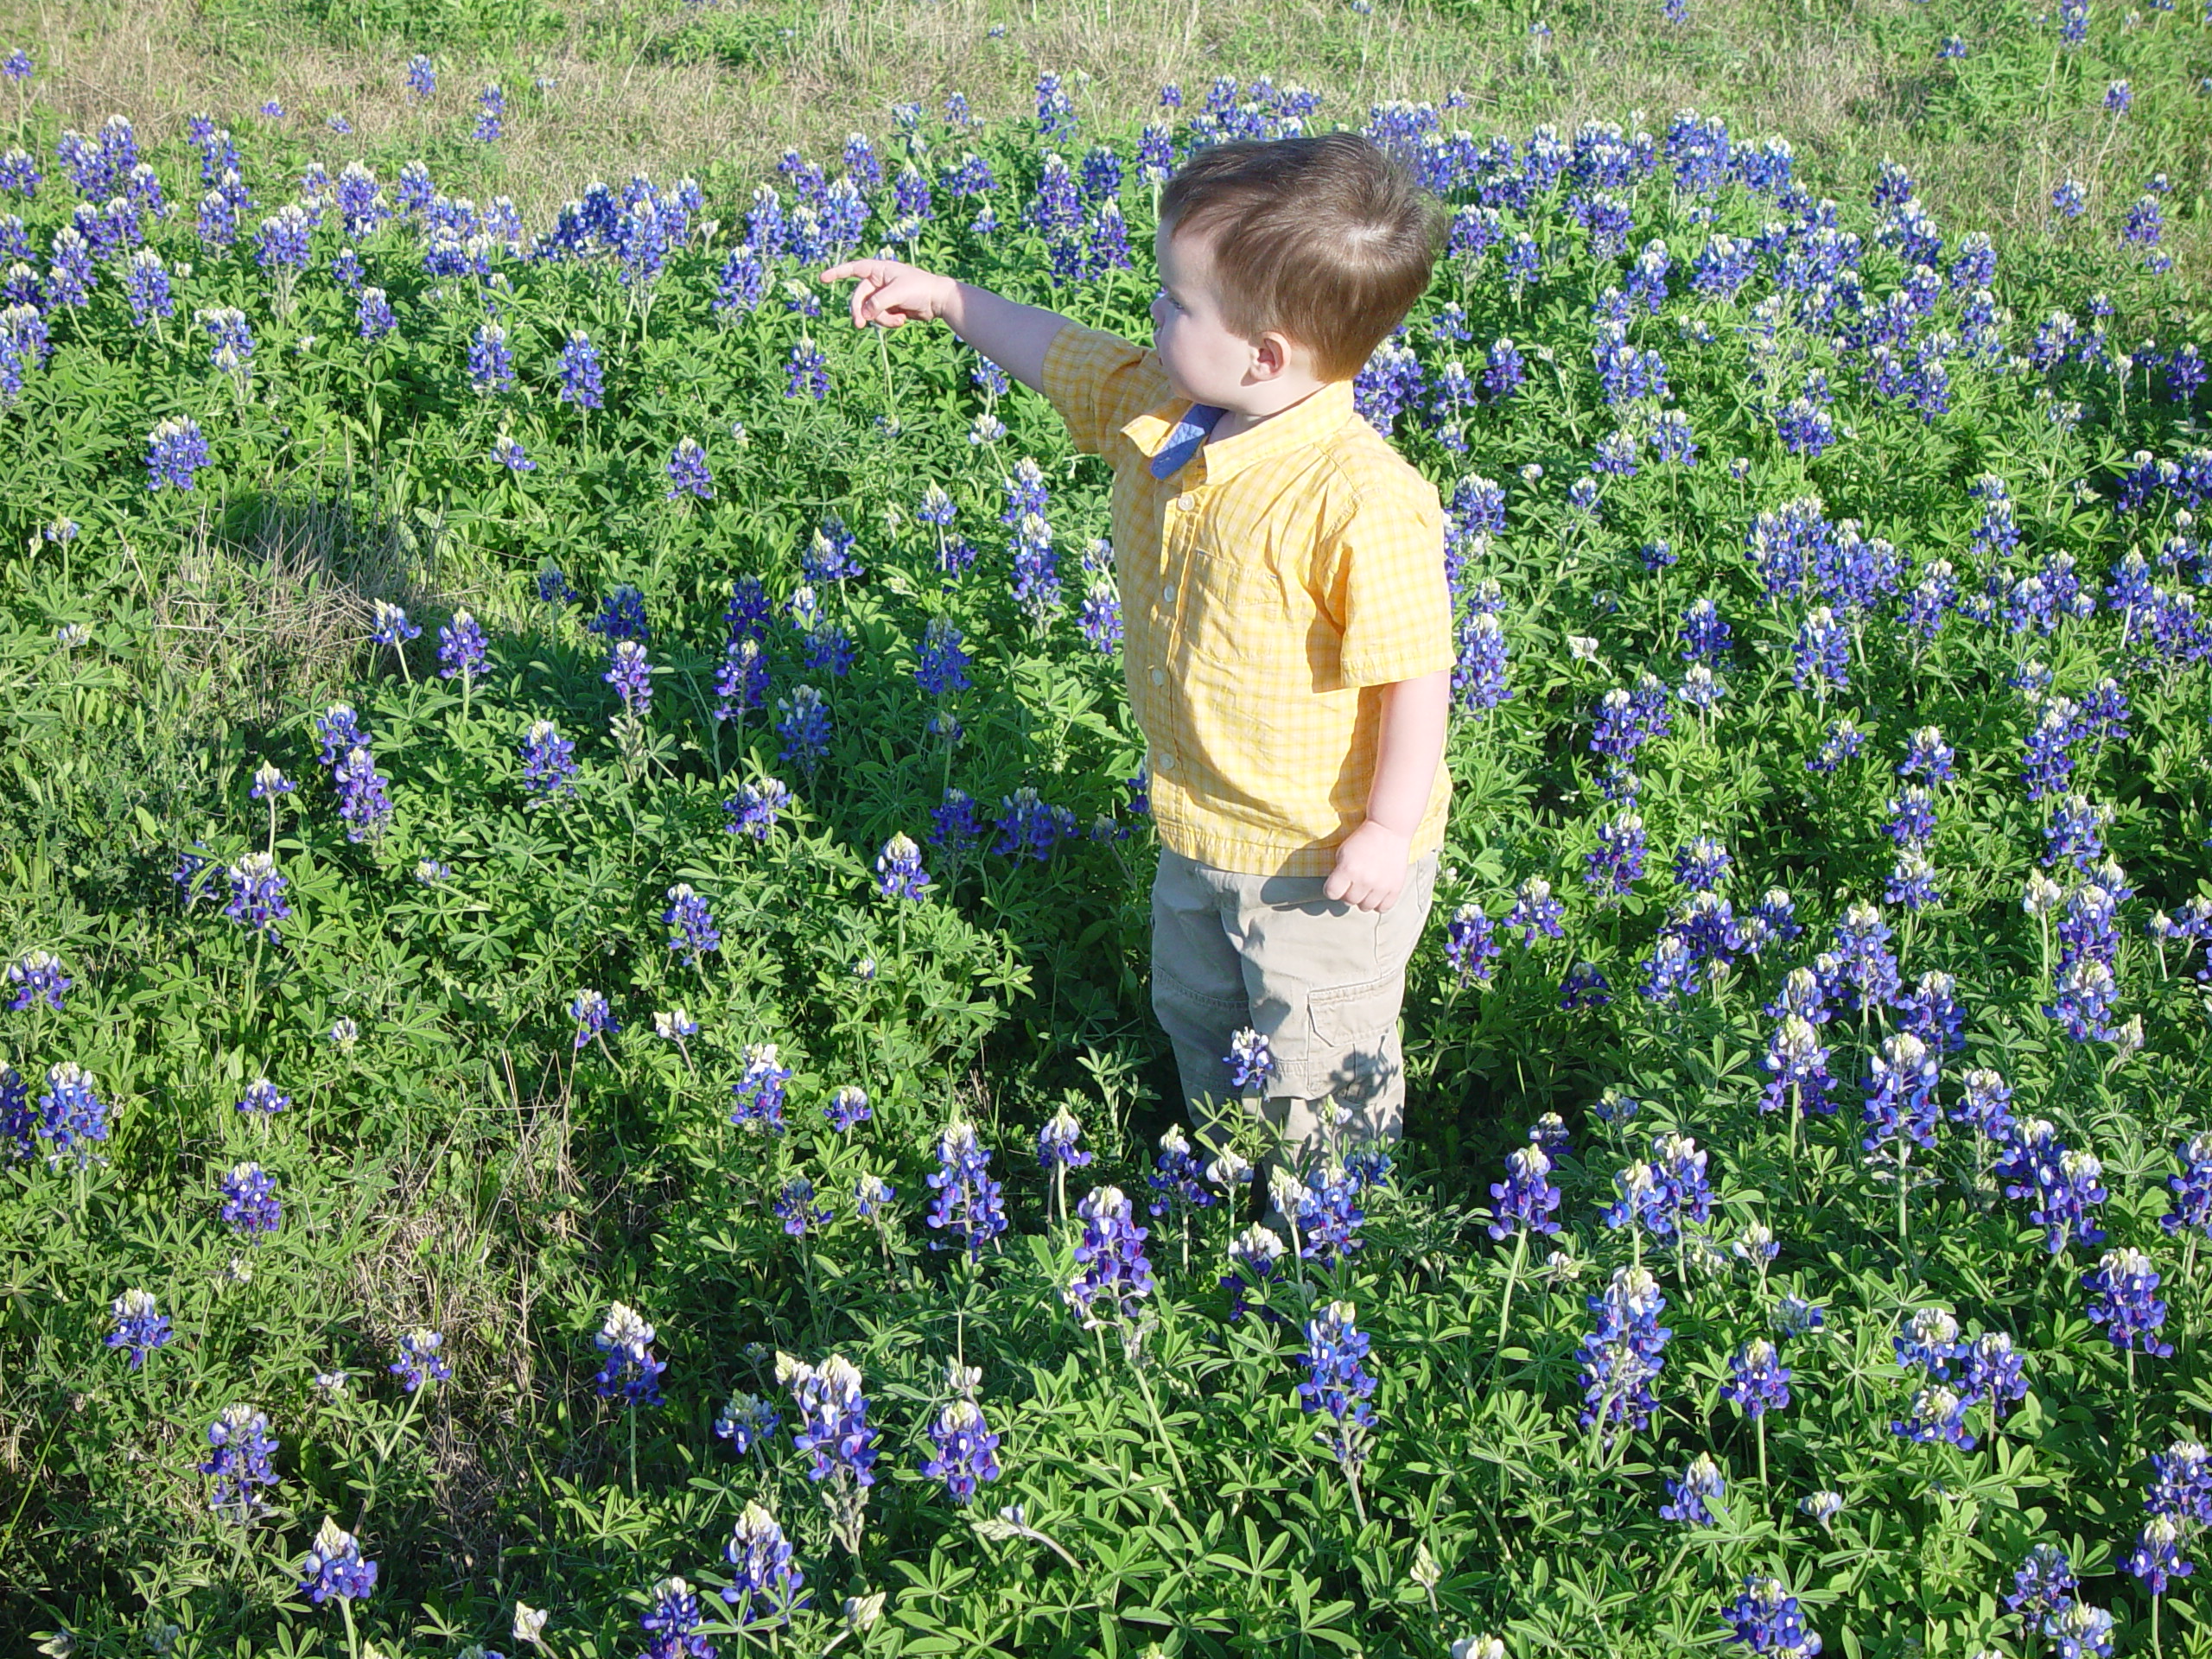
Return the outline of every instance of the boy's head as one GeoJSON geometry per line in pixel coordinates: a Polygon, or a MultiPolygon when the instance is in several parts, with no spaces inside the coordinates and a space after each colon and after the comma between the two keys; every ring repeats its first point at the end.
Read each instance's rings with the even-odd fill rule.
{"type": "Polygon", "coordinates": [[[1155,349],[1179,390],[1205,403],[1263,414],[1296,399],[1285,394],[1354,377],[1426,290],[1450,230],[1450,210],[1376,143],[1354,132],[1222,143],[1196,155],[1163,188],[1155,245],[1164,289],[1154,304],[1155,349]]]}

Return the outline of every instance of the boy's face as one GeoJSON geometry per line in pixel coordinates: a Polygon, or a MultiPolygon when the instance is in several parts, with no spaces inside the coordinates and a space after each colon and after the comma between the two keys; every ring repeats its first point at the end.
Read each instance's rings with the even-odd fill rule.
{"type": "Polygon", "coordinates": [[[1312,387],[1307,354],[1279,333],[1270,330],[1257,343],[1232,334],[1224,324],[1212,281],[1211,239],[1186,233],[1172,238],[1164,231],[1155,233],[1155,254],[1162,286],[1151,308],[1155,327],[1154,348],[1178,395],[1199,403],[1246,413],[1262,414],[1294,385],[1300,392],[1312,387]]]}

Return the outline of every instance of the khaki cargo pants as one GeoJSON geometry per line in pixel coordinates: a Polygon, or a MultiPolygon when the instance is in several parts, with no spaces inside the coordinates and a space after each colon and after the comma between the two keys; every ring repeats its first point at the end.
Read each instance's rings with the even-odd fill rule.
{"type": "Polygon", "coordinates": [[[1411,862],[1401,895],[1387,912],[1366,912],[1323,897],[1324,877],[1262,876],[1217,869],[1162,847],[1153,890],[1153,998],[1155,1013],[1172,1040],[1193,1125],[1211,1140],[1210,1126],[1232,1123],[1236,1098],[1226,1059],[1234,1033],[1249,1025],[1268,1039],[1277,1065],[1262,1113],[1294,1158],[1322,1134],[1319,1103],[1331,1095],[1348,1114],[1338,1144],[1398,1138],[1402,1121],[1405,1077],[1398,1024],[1406,964],[1422,933],[1431,908],[1439,856],[1433,851],[1411,862]]]}

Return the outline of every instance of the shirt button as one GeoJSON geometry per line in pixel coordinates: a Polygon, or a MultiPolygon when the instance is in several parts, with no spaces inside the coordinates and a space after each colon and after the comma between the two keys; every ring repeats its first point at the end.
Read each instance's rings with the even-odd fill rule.
{"type": "Polygon", "coordinates": [[[1159,769],[1164,772],[1172,769],[1173,763],[1173,754],[1160,753],[1154,758],[1159,769]]]}
{"type": "Polygon", "coordinates": [[[1172,609],[1175,603],[1177,594],[1176,588],[1172,583],[1163,586],[1161,595],[1163,605],[1172,609]]]}
{"type": "Polygon", "coordinates": [[[1166,677],[1162,669],[1154,666],[1150,671],[1150,678],[1154,687],[1164,686],[1166,677]]]}
{"type": "Polygon", "coordinates": [[[1177,498],[1177,506],[1185,512],[1195,511],[1198,505],[1197,498],[1192,494],[1186,493],[1177,498]]]}

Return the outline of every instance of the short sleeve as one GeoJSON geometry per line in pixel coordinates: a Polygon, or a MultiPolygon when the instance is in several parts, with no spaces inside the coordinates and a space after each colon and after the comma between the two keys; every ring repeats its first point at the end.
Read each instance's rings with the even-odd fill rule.
{"type": "Polygon", "coordinates": [[[1077,451],[1099,454],[1121,427],[1167,399],[1171,390],[1155,353],[1113,334],[1069,321],[1058,329],[1048,346],[1041,376],[1043,393],[1065,422],[1077,451]]]}
{"type": "Polygon", "coordinates": [[[1417,678],[1452,666],[1451,601],[1445,573],[1442,511],[1433,486],[1416,474],[1408,482],[1392,480],[1363,490],[1338,530],[1323,540],[1314,567],[1316,594],[1341,630],[1340,677],[1344,686],[1382,685],[1417,678]]]}

